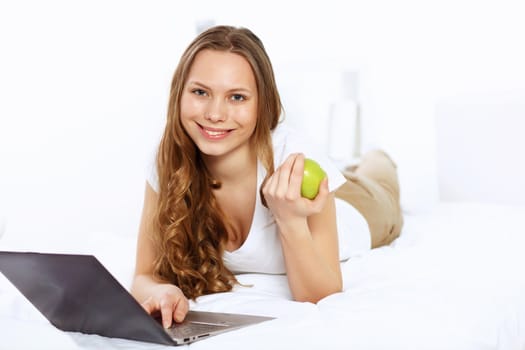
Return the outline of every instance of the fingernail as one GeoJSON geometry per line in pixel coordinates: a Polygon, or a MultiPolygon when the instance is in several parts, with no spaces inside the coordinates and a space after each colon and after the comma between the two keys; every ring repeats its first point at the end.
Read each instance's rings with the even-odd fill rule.
{"type": "Polygon", "coordinates": [[[185,315],[181,312],[176,312],[175,317],[175,318],[177,322],[181,322],[183,320],[184,316],[185,315]]]}

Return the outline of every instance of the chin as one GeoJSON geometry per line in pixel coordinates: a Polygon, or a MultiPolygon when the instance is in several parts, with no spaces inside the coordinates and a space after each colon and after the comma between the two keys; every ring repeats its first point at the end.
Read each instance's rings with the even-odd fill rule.
{"type": "Polygon", "coordinates": [[[218,157],[224,155],[229,151],[221,147],[205,145],[204,147],[197,145],[197,147],[201,154],[211,157],[218,157]]]}

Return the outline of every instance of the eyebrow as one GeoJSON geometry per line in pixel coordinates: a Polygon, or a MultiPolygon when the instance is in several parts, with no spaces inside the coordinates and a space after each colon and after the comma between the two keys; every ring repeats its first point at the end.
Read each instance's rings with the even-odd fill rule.
{"type": "MultiPolygon", "coordinates": [[[[233,88],[228,90],[227,93],[236,92],[244,92],[250,94],[254,93],[250,90],[250,89],[242,87],[236,87],[238,88],[233,88]]],[[[205,89],[212,90],[209,86],[198,81],[190,81],[189,80],[188,85],[193,85],[201,87],[205,89]]]]}

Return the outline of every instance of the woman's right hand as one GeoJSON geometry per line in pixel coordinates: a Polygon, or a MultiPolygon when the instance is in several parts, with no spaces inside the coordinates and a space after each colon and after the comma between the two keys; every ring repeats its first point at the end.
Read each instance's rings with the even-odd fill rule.
{"type": "Polygon", "coordinates": [[[152,294],[140,305],[150,314],[160,313],[162,320],[162,324],[164,328],[170,328],[174,320],[179,323],[183,321],[189,309],[189,301],[178,287],[172,284],[159,284],[152,289],[152,294]]]}
{"type": "Polygon", "coordinates": [[[150,185],[146,183],[145,197],[137,244],[137,254],[134,279],[130,290],[135,299],[139,301],[144,309],[150,314],[156,316],[160,314],[162,321],[162,325],[166,328],[170,328],[174,320],[177,322],[182,322],[189,310],[189,304],[188,300],[177,286],[155,278],[155,274],[153,268],[158,253],[154,246],[154,221],[158,199],[158,195],[150,185]]]}

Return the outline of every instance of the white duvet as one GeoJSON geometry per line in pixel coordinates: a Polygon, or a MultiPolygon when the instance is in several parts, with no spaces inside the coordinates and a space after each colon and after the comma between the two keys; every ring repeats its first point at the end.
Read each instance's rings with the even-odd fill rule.
{"type": "MultiPolygon", "coordinates": [[[[252,286],[238,287],[232,292],[201,297],[190,306],[194,309],[276,316],[274,320],[203,340],[181,348],[208,349],[443,349],[479,350],[488,349],[511,350],[525,349],[525,253],[525,231],[522,221],[525,216],[525,208],[463,203],[459,204],[440,204],[429,214],[415,216],[407,215],[402,236],[390,246],[374,250],[343,263],[344,291],[326,298],[316,304],[292,302],[285,276],[247,274],[238,276],[241,283],[252,286]]],[[[58,331],[0,274],[0,349],[149,349],[166,348],[159,345],[58,331]]],[[[8,232],[0,241],[0,250],[14,250],[87,253],[96,255],[124,286],[129,287],[134,263],[135,238],[95,232],[88,237],[12,237],[8,232]]]]}

